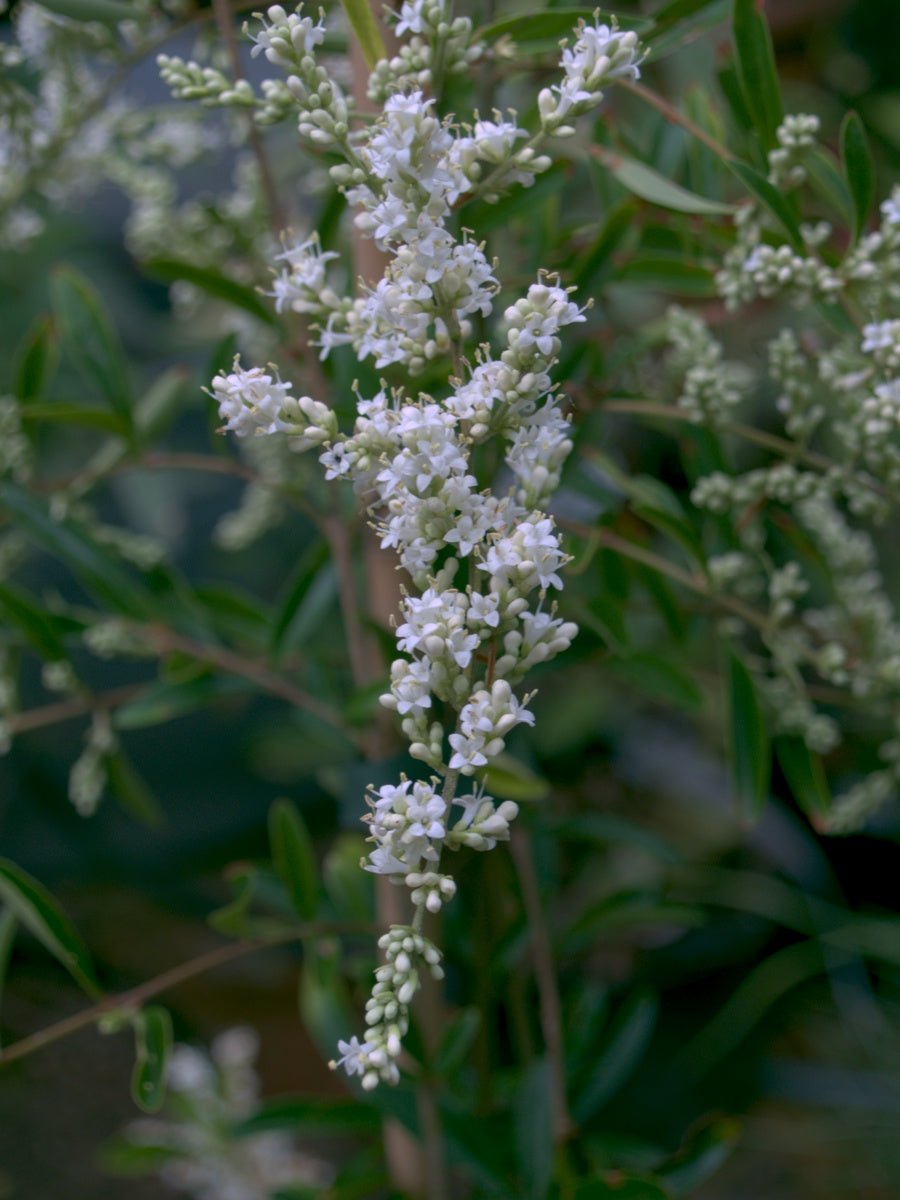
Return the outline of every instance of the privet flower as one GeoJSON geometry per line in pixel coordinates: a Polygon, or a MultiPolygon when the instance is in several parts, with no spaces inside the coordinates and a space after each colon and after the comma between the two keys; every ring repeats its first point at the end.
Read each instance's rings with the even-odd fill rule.
{"type": "MultiPolygon", "coordinates": [[[[300,132],[319,143],[327,126],[344,161],[331,174],[356,212],[355,226],[389,255],[383,278],[354,299],[339,296],[328,284],[328,260],[314,236],[280,254],[274,291],[277,307],[312,317],[323,357],[342,344],[381,367],[401,363],[412,378],[428,363],[444,363],[448,385],[435,396],[404,388],[358,397],[354,427],[342,433],[331,410],[309,397],[296,398],[274,369],[240,368],[214,378],[211,387],[226,428],[241,437],[280,434],[296,451],[316,447],[327,479],[349,479],[366,506],[386,552],[394,553],[406,576],[396,628],[397,652],[381,704],[397,713],[413,759],[425,764],[431,775],[370,789],[366,821],[372,848],[363,866],[408,888],[415,912],[411,926],[394,926],[379,942],[385,958],[366,1011],[367,1034],[340,1043],[338,1065],[368,1088],[399,1079],[398,1060],[422,970],[441,978],[440,953],[420,932],[425,911],[437,912],[457,890],[442,856],[463,846],[483,852],[508,839],[517,805],[493,800],[481,784],[457,797],[459,781],[476,776],[501,753],[515,726],[534,724],[528,695],[516,690],[530,668],[566,650],[578,629],[558,616],[549,595],[561,591],[567,556],[548,506],[573,443],[565,403],[550,379],[568,326],[585,321],[584,311],[558,279],[543,272],[503,314],[499,344],[472,347],[473,317],[490,317],[500,285],[496,267],[473,236],[456,234],[450,220],[457,204],[473,195],[492,200],[516,184],[527,186],[551,161],[534,150],[538,140],[556,127],[542,109],[543,130],[533,136],[500,113],[459,124],[440,119],[421,89],[439,60],[447,71],[467,60],[469,25],[445,21],[442,0],[411,0],[400,9],[397,32],[409,34],[408,52],[373,72],[374,92],[386,95],[379,120],[357,134],[336,133],[333,91],[317,86],[322,111],[314,110],[310,88],[320,72],[313,55],[322,26],[271,7],[255,45],[272,62],[303,77],[286,83],[306,104],[300,132]],[[510,476],[496,491],[478,481],[472,453],[487,440],[497,441],[510,476]]],[[[578,27],[576,45],[562,54],[563,82],[553,91],[555,109],[572,116],[600,101],[602,87],[618,78],[636,78],[641,53],[635,35],[597,24],[578,27]]]]}

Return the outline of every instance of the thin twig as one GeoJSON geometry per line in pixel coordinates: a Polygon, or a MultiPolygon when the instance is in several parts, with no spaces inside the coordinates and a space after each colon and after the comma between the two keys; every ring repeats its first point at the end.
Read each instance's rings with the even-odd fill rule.
{"type": "MultiPolygon", "coordinates": [[[[287,221],[283,210],[272,170],[261,133],[251,113],[248,117],[248,138],[250,146],[256,160],[274,234],[278,238],[286,227],[287,221]]],[[[233,22],[233,9],[227,0],[211,0],[218,29],[228,52],[235,81],[242,81],[245,77],[233,22]]]]}
{"type": "Polygon", "coordinates": [[[573,1131],[573,1122],[568,1108],[566,1082],[562,1015],[553,948],[541,901],[539,885],[534,865],[530,835],[518,822],[511,833],[510,846],[518,877],[530,935],[535,978],[538,991],[540,1021],[549,1070],[554,1141],[557,1145],[565,1141],[573,1131]]]}
{"type": "Polygon", "coordinates": [[[298,941],[308,938],[369,930],[370,926],[327,922],[313,923],[264,938],[250,939],[224,945],[170,969],[126,991],[105,997],[97,1003],[16,1042],[0,1052],[0,1066],[5,1066],[89,1026],[108,1014],[139,1009],[146,1001],[190,979],[262,949],[298,941]]]}
{"type": "Polygon", "coordinates": [[[642,84],[619,79],[618,86],[637,96],[656,109],[668,122],[679,126],[705,145],[724,161],[733,161],[737,157],[727,146],[720,142],[682,113],[672,104],[664,98],[642,84]]]}
{"type": "Polygon", "coordinates": [[[112,710],[140,695],[146,688],[141,685],[129,685],[98,694],[81,694],[4,717],[4,722],[11,734],[16,735],[68,721],[92,712],[112,710]]]}

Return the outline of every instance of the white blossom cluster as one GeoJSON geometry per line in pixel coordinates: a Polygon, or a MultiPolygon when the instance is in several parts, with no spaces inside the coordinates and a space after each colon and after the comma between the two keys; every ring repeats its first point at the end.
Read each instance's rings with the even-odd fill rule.
{"type": "MultiPolygon", "coordinates": [[[[315,237],[292,243],[279,258],[273,294],[278,308],[314,319],[323,356],[342,344],[381,368],[401,365],[407,377],[443,363],[449,384],[443,396],[384,386],[373,396],[358,395],[356,423],[342,434],[329,407],[307,396],[296,397],[274,369],[234,367],[211,384],[226,428],[240,436],[277,435],[298,450],[316,447],[327,479],[352,480],[387,553],[393,554],[408,577],[396,629],[398,653],[381,703],[398,714],[413,757],[428,766],[432,776],[371,789],[366,819],[372,845],[365,867],[408,887],[416,913],[411,927],[393,927],[381,942],[385,955],[367,1011],[367,1037],[342,1043],[340,1064],[367,1088],[399,1078],[397,1060],[422,969],[440,975],[439,952],[421,934],[421,921],[453,896],[456,882],[441,869],[444,849],[488,850],[507,837],[518,807],[493,800],[477,780],[468,795],[456,795],[460,780],[477,776],[502,752],[514,727],[534,723],[528,696],[515,690],[530,669],[565,650],[577,632],[547,597],[561,589],[566,554],[548,506],[572,445],[570,425],[551,379],[565,328],[586,318],[559,280],[544,273],[503,313],[501,345],[471,346],[475,318],[490,318],[501,285],[482,245],[457,227],[456,208],[470,196],[493,200],[516,183],[527,187],[551,161],[535,151],[540,139],[601,99],[601,87],[619,78],[636,78],[641,51],[635,36],[610,26],[580,24],[574,46],[563,51],[561,84],[541,103],[542,127],[534,136],[500,113],[455,124],[439,118],[420,78],[409,79],[391,65],[375,73],[375,90],[386,89],[383,111],[372,125],[350,132],[334,122],[334,93],[318,87],[315,110],[311,96],[320,26],[270,7],[255,45],[272,61],[307,81],[299,131],[320,144],[323,129],[346,161],[330,171],[355,211],[355,227],[389,255],[383,278],[354,299],[340,297],[328,283],[329,259],[315,237]],[[482,478],[480,446],[495,441],[505,463],[496,482],[482,478]]],[[[439,0],[416,1],[400,9],[397,31],[429,44],[430,86],[454,63],[453,37],[462,46],[469,31],[446,19],[439,0]]]]}
{"type": "Polygon", "coordinates": [[[368,96],[374,102],[384,102],[393,92],[426,89],[439,95],[444,78],[465,73],[483,54],[483,45],[474,41],[471,18],[452,15],[449,0],[404,0],[399,9],[386,9],[386,17],[393,25],[398,38],[405,38],[394,57],[377,63],[368,81],[368,96]]]}

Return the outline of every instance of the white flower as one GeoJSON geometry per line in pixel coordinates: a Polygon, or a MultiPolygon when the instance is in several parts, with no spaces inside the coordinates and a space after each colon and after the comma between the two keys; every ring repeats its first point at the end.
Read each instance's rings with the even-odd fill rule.
{"type": "Polygon", "coordinates": [[[331,1065],[336,1068],[343,1067],[348,1076],[361,1075],[366,1071],[368,1064],[367,1059],[374,1047],[370,1042],[361,1042],[354,1036],[347,1041],[343,1040],[338,1040],[338,1049],[341,1057],[331,1065]]]}
{"type": "Polygon", "coordinates": [[[290,384],[284,383],[268,374],[261,368],[255,367],[247,371],[241,370],[236,359],[233,372],[227,375],[217,375],[212,381],[212,393],[218,405],[220,415],[225,422],[225,428],[241,438],[259,433],[271,433],[287,431],[291,426],[282,418],[285,401],[290,394],[290,384]]]}

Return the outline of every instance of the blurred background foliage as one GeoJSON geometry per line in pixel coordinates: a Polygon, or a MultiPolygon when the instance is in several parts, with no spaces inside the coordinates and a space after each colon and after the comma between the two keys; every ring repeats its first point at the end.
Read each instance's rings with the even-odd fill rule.
{"type": "MultiPolygon", "coordinates": [[[[310,512],[342,503],[306,468],[240,457],[219,437],[203,387],[238,345],[267,352],[273,317],[251,288],[266,279],[259,243],[239,245],[212,199],[233,178],[233,129],[225,129],[219,146],[183,171],[181,196],[224,232],[214,265],[182,256],[179,282],[170,288],[183,231],[172,230],[172,253],[146,239],[135,258],[122,239],[128,207],[116,183],[98,178],[79,206],[46,207],[43,231],[0,257],[1,390],[13,391],[34,331],[58,359],[45,401],[97,412],[104,399],[86,381],[83,338],[66,306],[83,281],[121,348],[134,398],[152,430],[137,455],[117,465],[103,456],[108,429],[73,420],[28,422],[45,495],[17,515],[49,553],[30,558],[16,579],[51,611],[101,602],[131,619],[149,595],[149,655],[107,661],[79,646],[71,661],[93,696],[129,694],[115,721],[118,746],[105,757],[106,796],[88,819],[69,801],[70,769],[85,749],[85,715],[55,722],[37,655],[23,654],[20,710],[41,712],[0,761],[0,852],[46,884],[77,922],[109,990],[122,990],[221,943],[205,918],[220,908],[219,931],[242,934],[287,917],[289,897],[269,864],[269,810],[281,796],[298,806],[323,865],[320,916],[359,923],[372,918],[371,882],[357,871],[363,787],[395,773],[399,760],[363,762],[354,736],[374,718],[374,692],[355,690],[346,663],[335,573],[310,512]],[[82,473],[92,523],[132,531],[128,547],[90,537],[62,567],[41,504],[82,473]],[[350,737],[261,684],[259,673],[283,676],[343,715],[350,737]],[[254,879],[256,911],[220,911],[254,879]]],[[[587,542],[578,546],[563,610],[584,628],[566,660],[539,674],[535,729],[512,747],[522,763],[500,787],[522,802],[560,974],[572,1110],[580,1131],[571,1148],[578,1196],[889,1200],[900,1193],[900,943],[896,806],[855,837],[824,838],[811,827],[776,764],[768,806],[755,823],[739,810],[722,744],[723,670],[705,618],[662,575],[587,542]]],[[[450,1161],[473,1195],[538,1197],[553,1156],[527,918],[513,861],[505,850],[460,864],[463,887],[444,917],[452,1023],[439,1066],[450,1161]]],[[[257,1116],[257,1129],[288,1128],[344,1182],[281,1195],[386,1196],[376,1125],[339,1103],[343,1089],[323,1065],[371,971],[371,938],[268,949],[183,984],[164,996],[179,1040],[205,1043],[236,1022],[258,1030],[263,1094],[311,1097],[257,1116]]],[[[598,301],[582,342],[562,369],[573,394],[641,349],[641,332],[673,296],[685,304],[711,297],[710,249],[700,225],[635,200],[596,163],[566,162],[503,208],[474,217],[514,288],[546,264],[598,301]]],[[[124,1040],[87,1030],[0,1073],[0,1196],[148,1198],[172,1193],[154,1178],[117,1179],[101,1166],[100,1148],[123,1123],[132,1053],[124,1040]]],[[[900,170],[900,10],[893,0],[780,0],[767,6],[788,110],[819,113],[830,145],[849,105],[863,117],[876,151],[881,195],[900,170]]],[[[715,73],[728,56],[729,4],[709,3],[672,22],[673,50],[647,69],[654,85],[702,124],[719,104],[715,73]]],[[[0,1022],[4,1045],[80,1007],[79,994],[33,939],[15,940],[0,1022]]],[[[671,433],[579,406],[583,443],[683,492],[671,433]]],[[[661,172],[684,159],[685,137],[630,95],[617,92],[602,122],[661,172]]],[[[573,522],[593,522],[621,500],[585,457],[572,469],[563,503],[573,522]]],[[[315,178],[289,205],[291,219],[338,238],[340,206],[315,178]]],[[[684,182],[705,197],[723,195],[723,165],[691,144],[684,182]]],[[[168,102],[151,59],[128,70],[121,87],[139,106],[168,102]]],[[[290,198],[297,168],[289,129],[271,132],[279,188],[290,198]]],[[[346,417],[357,365],[340,356],[323,368],[346,417]]],[[[758,322],[732,332],[734,356],[753,353],[774,316],[761,309],[758,322]]],[[[370,1102],[414,1124],[408,1089],[370,1102]]],[[[865,770],[867,728],[854,729],[848,771],[865,770]]],[[[122,1141],[106,1155],[119,1170],[141,1165],[122,1141]]],[[[521,96],[523,81],[509,65],[508,97],[521,96]]],[[[476,25],[517,10],[480,8],[476,25]]],[[[186,33],[166,45],[176,53],[191,45],[186,33]]]]}

